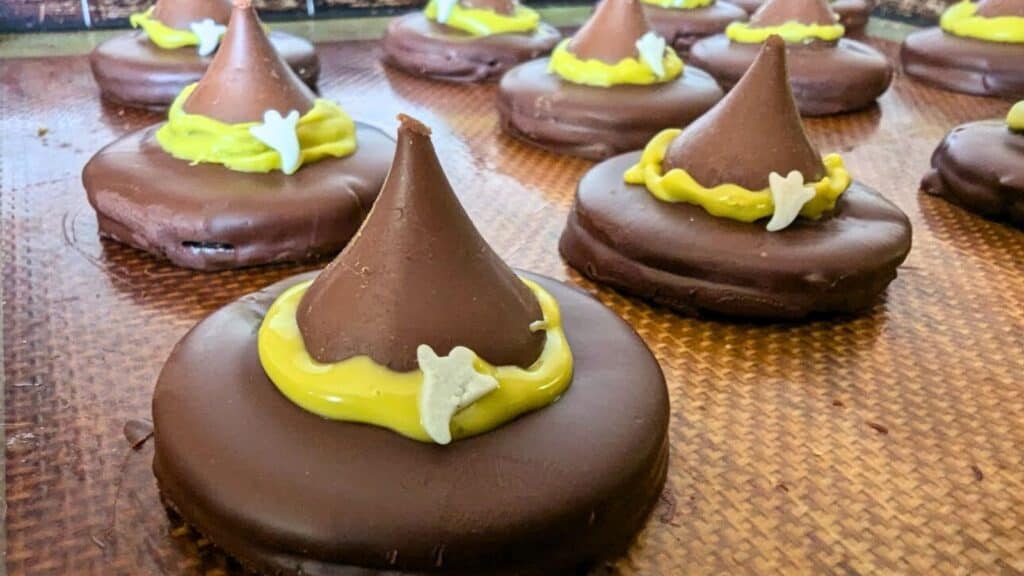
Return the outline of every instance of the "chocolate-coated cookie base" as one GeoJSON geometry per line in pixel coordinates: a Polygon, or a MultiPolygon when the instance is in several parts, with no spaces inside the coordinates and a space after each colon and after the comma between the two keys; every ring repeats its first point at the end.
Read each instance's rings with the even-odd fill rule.
{"type": "Polygon", "coordinates": [[[673,9],[644,4],[644,10],[652,27],[662,36],[682,55],[686,55],[695,42],[706,37],[723,32],[730,22],[747,20],[748,15],[743,9],[729,2],[717,1],[707,7],[691,9],[673,9]]]}
{"type": "MultiPolygon", "coordinates": [[[[801,114],[807,116],[819,116],[859,110],[869,106],[889,87],[893,73],[893,67],[882,53],[867,45],[857,41],[844,38],[835,43],[816,42],[808,45],[787,44],[787,58],[790,83],[801,114]]],[[[690,51],[690,62],[707,70],[727,89],[736,84],[761,50],[762,44],[747,44],[732,42],[723,34],[710,37],[696,43],[690,51]]]]}
{"type": "Polygon", "coordinates": [[[996,96],[1010,98],[1024,98],[1024,44],[999,43],[961,37],[946,33],[939,28],[935,27],[910,34],[902,44],[900,53],[904,71],[910,76],[925,83],[948,90],[983,96],[996,96]]]}
{"type": "Polygon", "coordinates": [[[965,124],[953,129],[934,152],[931,161],[932,168],[923,179],[922,188],[925,192],[943,197],[960,205],[966,209],[988,218],[1007,221],[1020,228],[1024,228],[1024,134],[1011,132],[1002,119],[965,124]]]}
{"type": "Polygon", "coordinates": [[[324,419],[292,404],[267,378],[258,359],[256,333],[269,304],[286,288],[312,276],[295,277],[232,303],[201,322],[175,348],[160,374],[153,401],[155,444],[154,470],[163,496],[193,527],[247,566],[264,573],[316,575],[451,574],[561,575],[622,550],[632,540],[659,497],[666,476],[669,405],[662,372],[646,346],[629,326],[583,291],[528,273],[558,301],[575,363],[572,385],[560,400],[490,432],[445,446],[416,442],[381,428],[324,419]]]}
{"type": "Polygon", "coordinates": [[[441,80],[464,83],[494,81],[512,67],[550,52],[561,38],[560,31],[542,22],[534,32],[527,34],[502,34],[480,37],[475,37],[461,31],[431,21],[420,11],[392,19],[382,41],[386,63],[415,75],[441,80]]]}
{"type": "Polygon", "coordinates": [[[592,159],[602,159],[625,151],[643,147],[651,137],[667,127],[684,127],[708,110],[722,97],[723,93],[711,76],[694,66],[686,66],[682,76],[666,83],[644,86],[619,85],[608,88],[593,87],[570,83],[547,71],[549,59],[545,58],[523,64],[509,71],[500,82],[497,105],[502,127],[507,134],[547,150],[592,159]]]}
{"type": "Polygon", "coordinates": [[[129,134],[104,148],[91,159],[83,171],[83,182],[89,201],[97,213],[100,234],[148,252],[166,257],[179,266],[201,270],[218,270],[278,262],[315,259],[336,254],[354,234],[375,200],[389,169],[394,150],[394,140],[372,127],[357,123],[358,149],[346,158],[324,160],[304,166],[290,177],[277,171],[265,174],[235,172],[217,164],[191,164],[166,154],[153,137],[158,125],[129,134]]]}
{"type": "Polygon", "coordinates": [[[860,184],[854,184],[842,195],[833,214],[818,221],[799,219],[783,232],[767,233],[764,221],[746,223],[715,217],[694,204],[660,202],[643,187],[625,184],[622,174],[641,157],[639,151],[611,159],[590,170],[579,183],[577,196],[559,247],[567,262],[588,277],[692,316],[707,313],[739,318],[793,320],[821,314],[854,313],[870,307],[895,276],[911,247],[911,228],[908,219],[897,207],[860,184]]]}
{"type": "MultiPolygon", "coordinates": [[[[874,8],[875,0],[836,0],[831,3],[831,7],[838,17],[840,22],[845,28],[846,35],[862,35],[865,29],[871,13],[874,8]]],[[[742,8],[749,14],[753,14],[763,4],[765,0],[729,0],[734,4],[742,8]]]]}
{"type": "MultiPolygon", "coordinates": [[[[96,47],[90,56],[92,72],[104,98],[116,104],[159,111],[166,110],[183,88],[201,78],[213,57],[200,57],[194,47],[166,50],[154,45],[142,32],[133,32],[114,37],[96,47]]],[[[269,33],[269,38],[281,56],[306,84],[315,89],[320,70],[319,60],[312,44],[304,39],[277,31],[269,33]]]]}

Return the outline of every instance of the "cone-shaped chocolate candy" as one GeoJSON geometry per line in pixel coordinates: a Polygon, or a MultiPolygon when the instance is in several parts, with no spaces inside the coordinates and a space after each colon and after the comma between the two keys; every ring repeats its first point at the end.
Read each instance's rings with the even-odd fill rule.
{"type": "Polygon", "coordinates": [[[752,27],[763,27],[778,26],[791,21],[806,24],[831,25],[835,24],[837,20],[836,16],[826,0],[767,0],[754,14],[749,21],[752,27]]]}
{"type": "Polygon", "coordinates": [[[225,25],[229,20],[232,9],[232,4],[230,0],[157,0],[151,16],[165,25],[175,29],[188,30],[191,24],[209,18],[220,24],[225,25]]]}
{"type": "Polygon", "coordinates": [[[1024,17],[1024,0],[982,0],[978,6],[977,15],[990,18],[992,17],[1007,16],[1024,17]]]}
{"type": "Polygon", "coordinates": [[[517,4],[514,0],[460,0],[460,5],[467,8],[487,10],[504,15],[511,15],[515,12],[517,4]]]}
{"type": "Polygon", "coordinates": [[[364,354],[398,372],[417,368],[416,348],[423,343],[432,347],[437,354],[446,355],[456,346],[467,346],[492,365],[530,366],[539,356],[545,341],[545,333],[531,331],[530,324],[543,318],[535,296],[480,236],[455,196],[432,147],[429,129],[415,120],[401,115],[396,154],[390,173],[364,225],[343,252],[320,274],[303,298],[298,311],[298,324],[310,356],[321,362],[336,362],[364,354]]]}
{"type": "Polygon", "coordinates": [[[637,53],[636,42],[651,29],[646,17],[640,0],[602,0],[591,17],[574,36],[568,48],[580,59],[596,59],[613,65],[625,58],[636,57],[637,53]]]}
{"type": "Polygon", "coordinates": [[[285,117],[292,109],[303,115],[313,107],[315,96],[278,54],[266,35],[250,0],[236,0],[227,31],[213,60],[193,93],[184,104],[185,111],[192,114],[200,114],[226,123],[261,122],[266,111],[275,110],[285,117]]]}
{"type": "Polygon", "coordinates": [[[768,174],[775,172],[784,176],[794,170],[801,172],[806,182],[821,180],[825,172],[821,157],[808,140],[788,82],[785,44],[779,36],[771,36],[764,44],[759,55],[733,89],[712,109],[689,126],[670,145],[664,161],[664,171],[679,168],[686,170],[701,186],[712,187],[727,183],[737,184],[751,190],[759,190],[769,187],[768,174]]]}

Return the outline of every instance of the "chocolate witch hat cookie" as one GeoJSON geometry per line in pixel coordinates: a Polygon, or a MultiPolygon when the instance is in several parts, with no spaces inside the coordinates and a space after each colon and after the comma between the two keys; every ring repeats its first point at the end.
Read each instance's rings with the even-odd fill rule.
{"type": "MultiPolygon", "coordinates": [[[[99,45],[92,53],[90,59],[93,74],[104,98],[121,105],[164,111],[184,87],[200,80],[224,36],[232,8],[230,0],[158,0],[154,6],[145,12],[131,15],[131,24],[140,31],[117,36],[99,45]]],[[[319,61],[312,45],[304,39],[280,32],[269,32],[268,36],[275,50],[306,84],[315,87],[319,72],[319,61]]]]}
{"type": "MultiPolygon", "coordinates": [[[[831,0],[829,5],[838,18],[840,24],[844,26],[846,36],[857,36],[863,34],[877,0],[831,0]]],[[[765,0],[733,0],[731,1],[749,14],[755,13],[763,4],[765,0]]]]}
{"type": "Polygon", "coordinates": [[[526,63],[511,70],[500,81],[498,108],[503,130],[510,135],[537,146],[557,152],[598,159],[637,147],[666,125],[685,125],[711,107],[723,94],[709,74],[691,66],[685,66],[665,39],[651,29],[639,0],[602,0],[593,15],[572,39],[563,41],[550,57],[526,63]]]}
{"type": "Polygon", "coordinates": [[[382,42],[386,63],[417,76],[456,82],[480,82],[496,80],[511,67],[550,52],[562,37],[557,29],[541,21],[537,12],[512,0],[430,0],[423,11],[400,16],[390,22],[382,42]]]}
{"type": "Polygon", "coordinates": [[[403,116],[394,165],[378,201],[355,239],[324,272],[295,277],[234,302],[201,322],[175,348],[162,371],[153,396],[154,470],[164,502],[206,537],[249,568],[266,574],[496,574],[541,575],[575,573],[626,548],[658,499],[666,477],[668,402],[663,376],[649,350],[626,324],[584,292],[542,276],[512,270],[485,244],[459,204],[441,169],[425,126],[403,116]]]}
{"type": "Polygon", "coordinates": [[[642,0],[645,12],[654,30],[663,37],[682,55],[686,55],[694,43],[703,38],[723,32],[730,23],[748,19],[748,13],[734,2],[723,0],[642,0]]]}
{"type": "Polygon", "coordinates": [[[621,155],[596,166],[583,177],[559,247],[567,262],[588,277],[688,314],[710,313],[741,318],[798,319],[813,315],[861,311],[871,306],[893,278],[910,250],[911,231],[908,219],[899,209],[865,186],[852,180],[839,155],[819,156],[805,135],[786,75],[786,45],[779,37],[770,37],[741,81],[716,107],[684,130],[670,129],[653,138],[644,151],[621,155]]]}
{"type": "Polygon", "coordinates": [[[234,9],[223,43],[202,80],[183,89],[171,107],[167,122],[129,134],[98,152],[85,167],[82,180],[97,215],[101,235],[165,257],[181,266],[209,270],[324,257],[338,252],[355,232],[368,211],[386,175],[393,141],[375,128],[355,123],[337,104],[316,97],[278,55],[265,33],[252,6],[240,0],[234,9]]]}
{"type": "Polygon", "coordinates": [[[1014,105],[1005,119],[974,122],[955,127],[944,139],[932,156],[931,169],[922,180],[922,188],[925,192],[943,197],[987,218],[1006,221],[1020,228],[1024,228],[1024,100],[1014,105]]]}
{"type": "Polygon", "coordinates": [[[1024,0],[983,0],[979,2],[961,0],[948,8],[941,17],[940,26],[915,32],[906,38],[900,51],[903,67],[907,74],[918,80],[949,90],[979,95],[1024,98],[1024,0]]]}
{"type": "Polygon", "coordinates": [[[691,61],[707,70],[725,87],[731,87],[738,81],[757,56],[765,39],[776,34],[785,40],[788,54],[790,83],[801,113],[810,116],[826,115],[857,110],[870,106],[890,85],[893,69],[886,57],[870,46],[844,37],[845,30],[825,0],[768,0],[751,18],[749,23],[737,22],[729,25],[724,34],[713,36],[696,43],[691,50],[691,61]]]}

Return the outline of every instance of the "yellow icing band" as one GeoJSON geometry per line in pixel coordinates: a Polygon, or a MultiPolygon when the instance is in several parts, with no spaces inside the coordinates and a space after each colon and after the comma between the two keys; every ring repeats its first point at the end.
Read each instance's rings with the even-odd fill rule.
{"type": "Polygon", "coordinates": [[[976,15],[978,5],[968,0],[964,0],[949,7],[943,14],[940,21],[940,25],[943,30],[953,35],[993,42],[1010,43],[1024,43],[1024,17],[1014,16],[1002,16],[990,18],[976,15]]]}
{"type": "Polygon", "coordinates": [[[152,17],[153,7],[143,12],[131,14],[129,18],[130,23],[133,28],[140,28],[154,44],[163,49],[175,49],[190,46],[198,46],[200,42],[198,36],[189,30],[182,30],[170,27],[152,17]]]}
{"type": "MultiPolygon", "coordinates": [[[[189,114],[182,107],[197,84],[193,84],[183,89],[171,106],[167,122],[156,133],[156,138],[162,149],[176,158],[197,163],[216,163],[235,171],[264,173],[281,169],[281,158],[279,153],[250,134],[250,128],[261,124],[256,122],[227,124],[205,116],[189,114]]],[[[300,118],[296,128],[300,149],[299,166],[312,163],[327,157],[346,157],[356,150],[356,134],[354,122],[337,104],[318,98],[312,109],[300,118]]]]}
{"type": "Polygon", "coordinates": [[[672,48],[667,46],[663,62],[665,74],[663,78],[658,77],[649,65],[636,58],[626,58],[613,65],[596,59],[581,60],[567,48],[570,40],[562,40],[550,57],[549,71],[572,83],[600,87],[608,87],[616,85],[647,85],[666,82],[679,77],[683,71],[683,62],[672,48]]]}
{"type": "MultiPolygon", "coordinates": [[[[304,409],[326,418],[375,425],[422,442],[432,442],[420,422],[418,399],[424,376],[422,371],[396,372],[378,364],[365,355],[330,364],[320,364],[308,354],[296,320],[297,308],[311,281],[293,287],[282,294],[269,309],[258,332],[258,353],[264,370],[282,394],[304,409]]],[[[493,366],[478,357],[475,363],[476,372],[494,377],[500,383],[498,388],[455,414],[449,426],[454,440],[487,432],[523,414],[546,406],[556,401],[570,385],[573,368],[573,357],[561,325],[560,310],[554,298],[537,284],[523,278],[536,297],[543,313],[546,333],[546,343],[539,358],[527,370],[516,366],[493,366]]]]}
{"type": "Polygon", "coordinates": [[[641,0],[645,4],[668,9],[695,9],[707,7],[713,4],[716,0],[641,0]]]}
{"type": "MultiPolygon", "coordinates": [[[[524,6],[517,6],[513,15],[504,15],[488,10],[468,8],[455,4],[452,8],[448,19],[444,25],[466,32],[474,36],[486,36],[507,33],[522,33],[534,31],[539,26],[540,16],[536,11],[524,6]]],[[[424,11],[426,18],[437,22],[437,0],[430,0],[424,11]]]]}
{"type": "Polygon", "coordinates": [[[835,41],[843,37],[846,29],[840,24],[829,25],[807,24],[791,21],[778,26],[756,27],[744,22],[734,22],[728,25],[724,33],[730,40],[739,43],[751,44],[764,43],[771,35],[779,35],[786,43],[802,43],[816,40],[835,41]]]}
{"type": "MultiPolygon", "coordinates": [[[[753,222],[773,215],[775,206],[769,189],[753,191],[735,184],[723,184],[706,189],[684,170],[678,168],[663,174],[662,164],[670,143],[683,132],[678,129],[667,129],[655,136],[645,148],[639,162],[626,172],[624,178],[627,183],[635,185],[645,185],[648,191],[660,200],[668,202],[684,202],[701,206],[711,215],[746,222],[753,222]]],[[[839,154],[830,154],[823,158],[827,176],[813,184],[817,195],[803,206],[800,214],[807,218],[816,219],[826,212],[833,210],[839,197],[850,185],[851,179],[839,154]]]]}
{"type": "Polygon", "coordinates": [[[1008,113],[1006,121],[1010,129],[1014,131],[1024,131],[1024,99],[1014,105],[1008,113]]]}

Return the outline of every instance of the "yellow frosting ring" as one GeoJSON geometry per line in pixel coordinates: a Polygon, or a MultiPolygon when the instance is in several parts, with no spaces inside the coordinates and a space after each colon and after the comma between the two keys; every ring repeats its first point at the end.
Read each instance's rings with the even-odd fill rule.
{"type": "Polygon", "coordinates": [[[182,30],[170,27],[152,17],[153,7],[143,12],[130,14],[129,21],[133,28],[140,28],[154,44],[163,49],[175,49],[190,46],[199,46],[199,37],[189,30],[182,30]]]}
{"type": "MultiPolygon", "coordinates": [[[[422,371],[396,372],[378,364],[365,355],[330,364],[320,364],[308,354],[296,320],[298,306],[311,281],[293,287],[282,294],[269,309],[258,332],[258,353],[264,370],[282,394],[301,407],[324,418],[375,425],[422,442],[432,441],[420,423],[418,397],[424,377],[422,371]]],[[[478,372],[495,377],[499,384],[497,389],[455,414],[449,426],[454,440],[487,432],[523,414],[546,406],[557,400],[569,386],[572,378],[573,358],[561,324],[560,310],[554,298],[534,282],[522,279],[536,296],[546,323],[546,343],[539,358],[527,370],[516,366],[492,366],[478,357],[474,366],[478,372]]]]}
{"type": "Polygon", "coordinates": [[[1010,43],[1024,43],[1024,17],[1012,16],[1002,16],[990,18],[976,15],[978,5],[968,0],[964,0],[949,7],[943,14],[940,21],[940,25],[943,30],[954,35],[993,42],[1010,43]]]}
{"type": "Polygon", "coordinates": [[[713,4],[716,0],[641,0],[645,4],[668,9],[695,9],[707,7],[713,4]]]}
{"type": "Polygon", "coordinates": [[[664,62],[665,75],[660,79],[649,65],[635,58],[626,58],[613,65],[596,59],[581,60],[568,49],[569,39],[562,41],[552,53],[549,64],[549,71],[572,83],[600,87],[608,87],[616,85],[647,85],[666,82],[679,77],[683,71],[683,62],[672,48],[667,46],[665,51],[664,62]]]}
{"type": "Polygon", "coordinates": [[[1024,131],[1024,101],[1020,101],[1014,105],[1008,113],[1006,121],[1010,129],[1014,131],[1024,131]]]}
{"type": "MultiPolygon", "coordinates": [[[[663,174],[662,163],[671,142],[683,132],[678,129],[669,129],[661,132],[650,141],[643,152],[640,161],[626,172],[624,178],[627,183],[635,185],[645,185],[648,191],[660,200],[668,202],[684,202],[701,206],[713,216],[727,218],[743,222],[751,222],[772,216],[774,212],[774,203],[769,189],[753,191],[735,184],[723,184],[710,188],[704,187],[684,170],[678,168],[663,174]]],[[[833,210],[839,197],[850,185],[851,179],[839,154],[830,154],[823,158],[827,176],[813,184],[817,195],[803,206],[800,214],[807,218],[816,219],[826,212],[833,210]]]]}
{"type": "MultiPolygon", "coordinates": [[[[183,110],[183,105],[197,85],[193,84],[183,89],[171,106],[167,123],[157,130],[156,139],[164,151],[176,158],[197,163],[216,163],[235,171],[265,173],[282,168],[280,154],[250,134],[250,128],[260,124],[255,122],[235,124],[227,124],[205,116],[190,114],[183,110]]],[[[300,147],[299,167],[329,157],[346,157],[356,150],[356,134],[354,122],[339,106],[327,100],[317,99],[312,109],[299,119],[296,129],[300,147]]]]}
{"type": "Polygon", "coordinates": [[[845,32],[845,27],[839,24],[830,25],[806,24],[790,21],[778,26],[756,27],[744,22],[734,22],[728,25],[724,33],[730,40],[738,43],[755,44],[765,42],[771,35],[779,35],[786,43],[801,43],[816,40],[835,41],[843,37],[845,32]]]}
{"type": "MultiPolygon", "coordinates": [[[[469,8],[465,8],[455,3],[450,13],[448,20],[444,25],[461,30],[475,36],[486,36],[507,33],[521,33],[534,31],[539,26],[540,16],[536,11],[524,6],[517,6],[514,15],[504,15],[488,10],[469,8]]],[[[437,21],[437,7],[436,0],[431,0],[425,8],[424,13],[429,20],[437,21]]]]}

